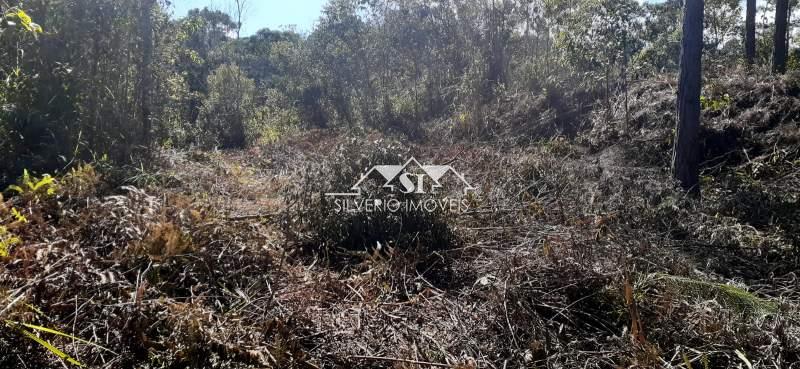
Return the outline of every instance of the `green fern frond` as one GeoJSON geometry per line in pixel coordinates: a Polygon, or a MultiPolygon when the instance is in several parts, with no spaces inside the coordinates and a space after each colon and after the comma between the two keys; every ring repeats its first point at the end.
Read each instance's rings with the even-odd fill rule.
{"type": "Polygon", "coordinates": [[[20,223],[27,223],[28,221],[26,217],[22,214],[15,208],[11,207],[11,212],[16,221],[20,223]]]}
{"type": "Polygon", "coordinates": [[[9,254],[11,246],[21,243],[21,239],[11,234],[5,226],[0,225],[0,257],[7,257],[9,254]]]}
{"type": "Polygon", "coordinates": [[[35,182],[34,182],[28,186],[30,186],[32,191],[35,191],[45,186],[49,186],[53,184],[54,182],[54,178],[49,175],[45,174],[42,179],[35,182]]]}
{"type": "Polygon", "coordinates": [[[8,188],[8,190],[18,192],[16,193],[20,194],[24,193],[24,190],[22,188],[22,187],[15,185],[10,185],[8,188]]]}

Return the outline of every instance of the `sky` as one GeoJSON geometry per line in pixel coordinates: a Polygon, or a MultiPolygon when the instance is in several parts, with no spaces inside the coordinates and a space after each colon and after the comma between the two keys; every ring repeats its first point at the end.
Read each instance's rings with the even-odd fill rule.
{"type": "MultiPolygon", "coordinates": [[[[248,36],[263,28],[280,29],[286,26],[294,26],[296,31],[309,34],[320,15],[323,7],[327,0],[247,0],[248,11],[243,22],[242,36],[248,36]]],[[[172,7],[173,17],[184,17],[190,9],[206,7],[223,11],[233,14],[232,9],[233,0],[172,0],[172,7]]],[[[643,2],[658,3],[664,0],[637,0],[641,3],[643,2]]],[[[757,3],[761,3],[765,0],[758,0],[757,3]]]]}
{"type": "MultiPolygon", "coordinates": [[[[306,33],[311,31],[315,22],[319,18],[323,6],[328,0],[247,0],[247,12],[243,22],[242,36],[248,36],[263,28],[280,29],[284,26],[295,26],[298,32],[306,33]]],[[[185,16],[190,9],[207,7],[233,14],[230,10],[235,9],[233,0],[172,0],[172,8],[173,16],[177,18],[185,16]]]]}
{"type": "MultiPolygon", "coordinates": [[[[247,15],[243,22],[242,36],[248,36],[263,28],[278,29],[284,26],[295,26],[297,31],[303,33],[310,32],[321,13],[323,7],[328,0],[248,0],[248,10],[247,15]]],[[[177,18],[185,16],[190,9],[207,7],[233,14],[232,9],[233,0],[172,0],[172,6],[173,16],[177,18]]],[[[637,0],[641,2],[660,2],[664,0],[637,0]]]]}

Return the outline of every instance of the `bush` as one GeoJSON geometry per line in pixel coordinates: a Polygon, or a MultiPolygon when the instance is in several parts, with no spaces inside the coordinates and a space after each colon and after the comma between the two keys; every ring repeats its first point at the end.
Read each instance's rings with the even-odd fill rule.
{"type": "Polygon", "coordinates": [[[246,123],[245,130],[246,141],[248,145],[255,145],[272,143],[284,134],[296,130],[301,124],[301,116],[298,110],[286,95],[275,89],[270,89],[266,91],[267,99],[267,104],[255,110],[246,123]]]}
{"type": "Polygon", "coordinates": [[[453,119],[452,132],[455,137],[473,140],[483,140],[489,138],[502,138],[512,140],[520,144],[529,144],[538,140],[562,136],[573,137],[581,130],[588,119],[590,108],[579,102],[594,100],[593,92],[578,88],[568,88],[556,85],[549,85],[534,92],[521,92],[509,90],[501,86],[496,88],[494,92],[495,97],[485,103],[463,107],[462,111],[453,119]]]}
{"type": "Polygon", "coordinates": [[[200,133],[201,144],[205,146],[243,147],[246,141],[245,132],[245,125],[252,117],[255,86],[254,81],[246,76],[236,65],[223,64],[213,72],[208,78],[209,94],[205,101],[203,109],[204,131],[200,133]]]}
{"type": "MultiPolygon", "coordinates": [[[[384,211],[370,212],[349,212],[325,194],[347,192],[366,171],[376,165],[386,165],[403,164],[408,157],[398,144],[380,140],[366,144],[363,139],[351,138],[326,159],[318,164],[303,168],[300,174],[300,182],[287,196],[289,206],[284,215],[284,229],[289,240],[320,253],[327,258],[335,261],[362,251],[372,251],[377,248],[390,247],[426,254],[433,251],[447,249],[459,242],[450,227],[447,212],[439,210],[432,212],[403,208],[395,212],[384,211]]],[[[362,185],[361,198],[372,199],[390,196],[401,201],[414,199],[419,200],[432,199],[435,195],[407,194],[392,194],[381,188],[381,183],[370,177],[362,185]]]]}

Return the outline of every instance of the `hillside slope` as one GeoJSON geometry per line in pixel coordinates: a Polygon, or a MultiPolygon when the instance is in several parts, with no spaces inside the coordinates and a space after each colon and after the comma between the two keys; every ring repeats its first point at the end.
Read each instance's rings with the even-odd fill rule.
{"type": "MultiPolygon", "coordinates": [[[[33,188],[3,202],[0,214],[8,229],[24,241],[11,247],[0,275],[0,307],[12,321],[34,322],[94,342],[114,352],[58,336],[41,334],[69,355],[91,367],[327,368],[684,367],[785,367],[800,360],[800,285],[796,274],[800,241],[800,127],[800,88],[794,79],[757,81],[735,78],[711,81],[705,91],[703,200],[688,198],[671,183],[668,167],[673,123],[674,84],[666,77],[633,86],[627,123],[623,107],[610,112],[595,110],[572,136],[542,134],[525,144],[499,137],[481,142],[435,139],[408,141],[374,132],[355,135],[327,130],[307,131],[252,150],[217,152],[163,152],[160,171],[139,173],[124,187],[108,187],[102,165],[86,166],[56,180],[52,193],[33,188]],[[413,156],[422,163],[450,164],[478,188],[467,212],[424,217],[408,216],[397,229],[396,220],[326,214],[319,193],[349,185],[365,168],[391,158],[413,156]],[[25,223],[11,217],[11,207],[25,215],[25,223]]],[[[15,367],[22,363],[59,368],[56,356],[23,335],[19,326],[9,322],[0,334],[0,367],[15,367]]],[[[551,124],[535,115],[517,121],[551,124]]]]}

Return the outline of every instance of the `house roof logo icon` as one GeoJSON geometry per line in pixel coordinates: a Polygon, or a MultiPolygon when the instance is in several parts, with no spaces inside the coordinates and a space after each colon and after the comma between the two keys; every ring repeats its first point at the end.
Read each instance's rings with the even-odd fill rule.
{"type": "Polygon", "coordinates": [[[432,187],[434,189],[443,188],[442,181],[445,176],[452,173],[463,186],[463,192],[464,194],[477,189],[468,182],[463,174],[457,171],[451,165],[421,165],[414,157],[410,157],[403,165],[375,165],[362,175],[359,179],[350,189],[350,193],[327,193],[326,196],[359,196],[361,193],[361,187],[366,180],[376,173],[380,174],[385,181],[382,187],[391,190],[396,187],[391,183],[399,177],[402,173],[410,168],[415,167],[420,168],[424,175],[429,178],[433,182],[432,187]]]}

